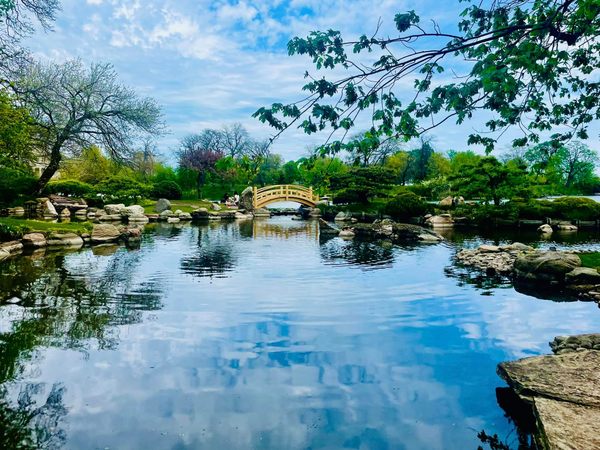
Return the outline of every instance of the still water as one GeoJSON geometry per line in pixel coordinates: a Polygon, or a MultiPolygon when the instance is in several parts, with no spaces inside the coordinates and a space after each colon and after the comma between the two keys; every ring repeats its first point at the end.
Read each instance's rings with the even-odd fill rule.
{"type": "MultiPolygon", "coordinates": [[[[518,293],[506,283],[492,284],[452,267],[452,256],[458,247],[499,240],[495,236],[479,238],[455,232],[446,244],[399,247],[363,242],[318,238],[318,223],[276,218],[265,221],[198,226],[160,225],[150,228],[138,250],[108,246],[68,253],[45,253],[21,257],[0,263],[0,445],[7,448],[138,449],[477,449],[480,429],[518,448],[516,429],[497,404],[495,388],[504,385],[495,372],[499,361],[550,352],[547,344],[555,335],[598,331],[600,315],[596,303],[544,301],[518,293]]],[[[579,245],[592,239],[590,246],[598,247],[596,236],[581,235],[557,243],[561,246],[579,245]]],[[[536,240],[536,235],[523,235],[521,240],[536,240]]]]}

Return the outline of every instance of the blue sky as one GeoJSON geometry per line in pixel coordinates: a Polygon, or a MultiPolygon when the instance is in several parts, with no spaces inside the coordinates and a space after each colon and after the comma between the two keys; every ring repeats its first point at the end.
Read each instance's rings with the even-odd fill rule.
{"type": "MultiPolygon", "coordinates": [[[[250,116],[255,110],[270,103],[294,101],[300,98],[304,72],[311,69],[310,60],[304,57],[288,57],[286,47],[287,40],[297,35],[304,36],[313,30],[337,29],[350,37],[372,32],[381,18],[382,23],[381,34],[392,33],[394,13],[414,9],[424,20],[434,19],[446,29],[453,29],[456,18],[465,5],[455,0],[437,1],[298,0],[63,0],[54,31],[50,33],[38,32],[26,44],[41,58],[64,60],[78,57],[87,62],[110,62],[115,65],[124,83],[133,87],[141,94],[154,97],[162,106],[170,133],[159,141],[159,150],[170,160],[169,153],[183,136],[205,128],[240,122],[257,138],[269,137],[273,131],[250,116]]],[[[307,148],[322,141],[322,136],[306,136],[298,130],[290,130],[274,143],[273,150],[289,160],[306,154],[307,148]]],[[[433,133],[435,147],[441,150],[466,148],[466,137],[476,129],[481,129],[480,121],[461,126],[449,125],[433,133]]],[[[412,79],[408,79],[398,87],[408,94],[412,89],[412,79]]]]}

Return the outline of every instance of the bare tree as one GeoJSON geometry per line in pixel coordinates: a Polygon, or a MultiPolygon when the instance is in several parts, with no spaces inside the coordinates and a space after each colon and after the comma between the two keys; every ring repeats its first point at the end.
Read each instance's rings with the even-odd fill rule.
{"type": "Polygon", "coordinates": [[[102,147],[112,159],[119,161],[127,161],[134,153],[133,144],[144,136],[161,134],[164,130],[160,108],[152,98],[139,98],[133,90],[118,83],[116,73],[111,64],[93,64],[87,69],[80,60],[74,60],[61,64],[47,64],[37,63],[26,67],[12,85],[20,102],[27,107],[38,124],[46,130],[48,138],[46,145],[49,162],[38,182],[38,192],[42,190],[58,169],[64,154],[86,145],[96,144],[102,147]]]}
{"type": "Polygon", "coordinates": [[[190,135],[182,139],[178,152],[179,166],[195,171],[197,174],[197,187],[198,195],[201,199],[201,191],[204,184],[209,173],[214,171],[216,162],[224,156],[223,152],[219,149],[220,143],[220,132],[208,129],[199,134],[190,135]]]}
{"type": "Polygon", "coordinates": [[[221,132],[221,148],[225,154],[234,158],[239,157],[246,153],[250,144],[250,138],[247,130],[239,123],[235,123],[229,126],[224,126],[221,132]]]}
{"type": "Polygon", "coordinates": [[[33,32],[35,22],[38,22],[45,31],[51,30],[51,25],[60,6],[59,0],[0,0],[0,73],[6,74],[8,70],[14,70],[15,66],[19,66],[28,60],[26,51],[19,46],[21,39],[33,32]]]}

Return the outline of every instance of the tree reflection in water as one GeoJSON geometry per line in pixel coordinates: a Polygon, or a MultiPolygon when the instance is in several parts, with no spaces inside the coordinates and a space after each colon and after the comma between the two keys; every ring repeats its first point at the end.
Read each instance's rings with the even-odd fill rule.
{"type": "Polygon", "coordinates": [[[323,242],[321,246],[321,256],[326,264],[346,264],[362,266],[370,270],[378,268],[391,267],[394,259],[394,252],[392,243],[382,242],[374,242],[358,240],[357,239],[346,241],[336,238],[323,242]]]}
{"type": "Polygon", "coordinates": [[[117,325],[141,322],[142,311],[161,309],[161,286],[153,282],[134,284],[133,277],[140,257],[138,252],[119,251],[103,260],[108,262],[102,270],[97,269],[97,259],[89,251],[73,255],[73,260],[65,253],[40,252],[6,261],[0,265],[0,425],[0,448],[59,448],[64,442],[66,434],[61,428],[61,419],[67,414],[63,402],[64,388],[56,383],[49,389],[44,383],[18,382],[34,367],[39,356],[38,348],[53,347],[85,351],[93,345],[103,349],[115,348],[119,341],[117,325]]]}

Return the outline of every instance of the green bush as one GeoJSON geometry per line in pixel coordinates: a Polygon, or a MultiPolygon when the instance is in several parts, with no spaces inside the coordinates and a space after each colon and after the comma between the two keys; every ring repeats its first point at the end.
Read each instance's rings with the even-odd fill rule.
{"type": "Polygon", "coordinates": [[[579,197],[562,197],[556,199],[551,202],[554,210],[554,218],[559,218],[569,220],[596,220],[600,218],[600,204],[592,199],[579,197]]]}
{"type": "Polygon", "coordinates": [[[178,200],[182,198],[182,190],[180,186],[175,182],[170,180],[163,180],[153,184],[150,194],[151,197],[155,199],[164,198],[171,200],[178,200]]]}
{"type": "Polygon", "coordinates": [[[37,179],[31,174],[18,169],[4,168],[0,167],[0,205],[5,206],[10,206],[21,203],[34,193],[37,182],[37,179]]]}
{"type": "Polygon", "coordinates": [[[150,190],[148,186],[141,183],[133,179],[120,175],[116,175],[106,179],[96,185],[96,190],[100,197],[104,203],[115,203],[134,204],[143,198],[148,196],[150,190]]]}
{"type": "Polygon", "coordinates": [[[384,208],[384,213],[396,220],[405,220],[414,217],[422,216],[428,212],[431,206],[425,202],[418,196],[412,192],[408,191],[400,194],[386,204],[384,208]]]}
{"type": "Polygon", "coordinates": [[[83,198],[91,195],[95,195],[95,190],[92,185],[76,180],[61,180],[48,183],[44,191],[47,194],[55,194],[70,197],[79,197],[83,198]]]}
{"type": "Polygon", "coordinates": [[[25,227],[0,223],[0,242],[10,241],[17,240],[21,239],[22,237],[27,231],[25,227]]]}
{"type": "Polygon", "coordinates": [[[544,200],[528,200],[530,201],[512,200],[509,204],[515,207],[518,212],[518,218],[522,219],[541,220],[548,218],[552,218],[556,216],[555,211],[555,206],[552,201],[544,200]]]}

